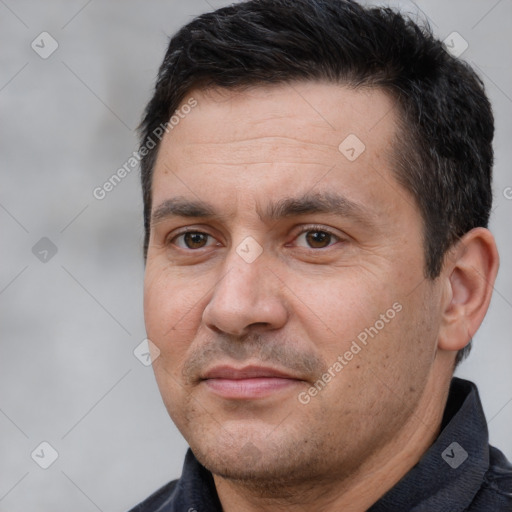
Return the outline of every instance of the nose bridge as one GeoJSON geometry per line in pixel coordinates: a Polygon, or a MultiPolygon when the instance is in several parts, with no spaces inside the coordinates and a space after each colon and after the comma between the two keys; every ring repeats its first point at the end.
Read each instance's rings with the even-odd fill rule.
{"type": "Polygon", "coordinates": [[[255,305],[265,283],[263,278],[264,266],[264,262],[261,253],[257,256],[254,245],[251,241],[244,240],[237,246],[232,248],[226,258],[223,273],[224,278],[220,280],[214,288],[214,298],[230,301],[236,299],[232,306],[237,304],[241,307],[250,304],[255,305]]]}
{"type": "Polygon", "coordinates": [[[203,313],[204,321],[210,328],[241,336],[251,325],[258,324],[261,328],[264,324],[267,328],[279,328],[286,320],[286,309],[277,287],[272,285],[271,280],[276,278],[267,268],[269,262],[263,253],[261,246],[253,239],[248,237],[236,246],[231,248],[226,257],[221,276],[214,286],[210,300],[203,313]]]}

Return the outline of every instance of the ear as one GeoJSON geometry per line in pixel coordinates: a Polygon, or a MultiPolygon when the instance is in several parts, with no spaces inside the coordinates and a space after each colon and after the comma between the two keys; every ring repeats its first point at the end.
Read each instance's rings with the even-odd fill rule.
{"type": "Polygon", "coordinates": [[[490,231],[484,228],[475,228],[464,235],[458,243],[450,251],[446,258],[441,275],[444,280],[442,320],[439,333],[438,346],[439,350],[457,351],[465,347],[470,341],[482,322],[489,306],[499,265],[499,258],[495,241],[490,231]]]}

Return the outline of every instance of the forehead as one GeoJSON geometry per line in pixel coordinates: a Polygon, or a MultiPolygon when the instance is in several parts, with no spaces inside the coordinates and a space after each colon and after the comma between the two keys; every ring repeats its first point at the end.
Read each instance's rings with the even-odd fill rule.
{"type": "Polygon", "coordinates": [[[252,136],[277,134],[288,135],[299,134],[316,142],[315,135],[332,135],[324,142],[335,144],[343,131],[350,130],[365,139],[377,137],[395,127],[395,101],[381,88],[362,87],[357,89],[338,84],[313,81],[305,81],[280,84],[254,86],[234,89],[216,88],[191,90],[177,110],[181,110],[192,97],[198,105],[184,115],[180,116],[179,126],[171,127],[167,136],[180,143],[184,137],[189,142],[231,143],[235,140],[243,140],[248,131],[252,136]],[[215,124],[216,130],[210,131],[210,121],[215,124]]]}
{"type": "Polygon", "coordinates": [[[215,200],[226,210],[245,206],[247,210],[268,198],[318,191],[338,190],[355,202],[381,203],[384,208],[393,198],[389,197],[399,186],[391,171],[392,144],[396,128],[396,110],[391,98],[379,89],[353,89],[335,84],[314,82],[300,82],[236,90],[226,89],[192,90],[181,106],[193,98],[195,105],[193,109],[183,109],[178,123],[171,127],[162,140],[153,177],[153,210],[162,201],[174,196],[215,200]]]}

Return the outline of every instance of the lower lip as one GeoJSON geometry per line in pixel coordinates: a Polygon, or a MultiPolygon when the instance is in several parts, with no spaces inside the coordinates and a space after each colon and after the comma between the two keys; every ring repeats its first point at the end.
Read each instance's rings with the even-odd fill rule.
{"type": "Polygon", "coordinates": [[[249,399],[260,398],[271,395],[279,391],[287,389],[296,385],[299,381],[293,379],[269,377],[256,377],[258,378],[236,379],[228,379],[218,378],[208,379],[204,381],[210,390],[222,397],[228,399],[249,399]]]}

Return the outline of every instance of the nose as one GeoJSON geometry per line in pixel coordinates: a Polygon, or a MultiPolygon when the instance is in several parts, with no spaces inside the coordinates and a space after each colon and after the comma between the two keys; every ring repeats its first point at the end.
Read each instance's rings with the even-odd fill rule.
{"type": "Polygon", "coordinates": [[[278,329],[284,326],[288,317],[288,312],[283,294],[284,288],[283,284],[274,272],[270,270],[271,262],[263,255],[251,262],[246,261],[233,249],[226,258],[222,274],[214,287],[211,298],[203,312],[203,320],[206,326],[214,331],[241,337],[247,334],[252,330],[263,331],[278,329]]]}

